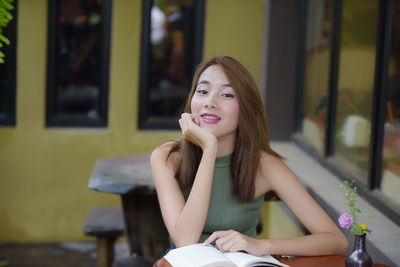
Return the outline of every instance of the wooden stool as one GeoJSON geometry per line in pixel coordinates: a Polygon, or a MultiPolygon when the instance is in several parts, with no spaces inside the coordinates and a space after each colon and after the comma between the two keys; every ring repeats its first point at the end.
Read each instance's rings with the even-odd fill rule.
{"type": "Polygon", "coordinates": [[[84,233],[89,236],[95,236],[97,245],[97,267],[111,267],[114,260],[114,244],[117,238],[124,234],[124,222],[122,210],[120,207],[97,207],[90,210],[83,228],[84,233]]]}

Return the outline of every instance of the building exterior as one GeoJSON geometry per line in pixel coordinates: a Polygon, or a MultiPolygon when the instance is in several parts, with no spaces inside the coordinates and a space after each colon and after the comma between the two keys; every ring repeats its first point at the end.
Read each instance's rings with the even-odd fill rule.
{"type": "MultiPolygon", "coordinates": [[[[254,76],[260,88],[268,115],[272,140],[280,150],[282,142],[289,143],[311,158],[312,163],[328,171],[337,185],[344,179],[354,180],[369,212],[379,211],[383,214],[371,222],[374,226],[388,222],[387,231],[392,234],[386,244],[378,234],[371,239],[373,254],[390,265],[400,262],[386,246],[400,246],[400,200],[397,192],[400,188],[400,94],[399,71],[400,1],[396,0],[250,0],[183,0],[179,1],[157,0],[15,0],[14,21],[6,31],[13,44],[6,49],[6,64],[1,66],[0,113],[0,242],[39,242],[83,239],[81,227],[88,210],[94,206],[120,205],[117,197],[87,190],[87,183],[95,162],[99,158],[148,153],[159,144],[179,136],[176,120],[189,87],[193,69],[201,60],[220,55],[229,55],[241,61],[254,76]]],[[[300,235],[302,230],[295,225],[281,205],[266,203],[264,208],[265,226],[264,236],[300,235]]],[[[324,195],[323,186],[329,178],[322,176],[317,179],[317,188],[310,187],[332,217],[337,216],[337,210],[324,195]]],[[[308,182],[296,168],[295,172],[307,186],[308,182]]],[[[341,198],[340,187],[331,190],[341,198]]]]}

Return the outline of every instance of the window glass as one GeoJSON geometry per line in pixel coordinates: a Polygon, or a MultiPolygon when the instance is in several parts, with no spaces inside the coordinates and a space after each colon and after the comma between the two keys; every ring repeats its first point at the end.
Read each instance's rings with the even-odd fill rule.
{"type": "Polygon", "coordinates": [[[327,116],[330,66],[330,62],[331,44],[333,32],[333,22],[334,0],[308,0],[307,23],[305,60],[304,89],[303,115],[302,126],[302,134],[307,143],[313,146],[318,152],[323,153],[325,141],[325,132],[327,116]]]}
{"type": "Polygon", "coordinates": [[[383,167],[381,183],[381,188],[382,192],[394,200],[400,206],[400,196],[398,192],[400,187],[400,0],[395,0],[393,8],[392,25],[390,58],[389,63],[387,96],[386,103],[386,119],[384,127],[383,158],[383,167]]]}
{"type": "Polygon", "coordinates": [[[369,159],[369,151],[371,134],[371,123],[374,81],[375,74],[376,46],[379,5],[379,0],[344,0],[343,5],[339,69],[338,92],[334,150],[335,150],[335,157],[339,163],[342,169],[347,170],[350,174],[359,178],[361,182],[367,183],[369,159]]]}
{"type": "Polygon", "coordinates": [[[149,49],[148,53],[143,55],[146,65],[142,65],[142,82],[141,127],[148,127],[163,128],[176,127],[178,118],[182,112],[183,104],[190,88],[192,72],[194,68],[195,59],[198,54],[198,50],[194,47],[199,44],[193,39],[199,34],[195,24],[195,18],[200,15],[197,6],[194,0],[157,0],[150,7],[150,23],[148,40],[148,44],[142,44],[149,49]]]}
{"type": "Polygon", "coordinates": [[[60,0],[50,2],[55,7],[52,16],[55,16],[52,35],[49,39],[53,40],[50,44],[50,56],[52,60],[49,64],[49,95],[49,102],[50,114],[48,120],[49,124],[70,126],[79,125],[78,121],[85,125],[104,117],[102,102],[105,98],[104,91],[107,86],[108,73],[104,72],[104,66],[108,64],[107,57],[109,52],[104,49],[105,44],[104,31],[106,19],[104,17],[104,4],[109,1],[99,0],[60,0]]]}
{"type": "Polygon", "coordinates": [[[60,5],[60,14],[59,18],[60,26],[60,40],[58,48],[60,63],[56,66],[59,70],[59,81],[57,89],[59,94],[57,101],[59,112],[66,113],[78,113],[84,116],[97,117],[97,112],[99,89],[99,58],[100,60],[99,41],[101,17],[99,11],[100,5],[100,1],[74,0],[61,0],[60,5]]]}

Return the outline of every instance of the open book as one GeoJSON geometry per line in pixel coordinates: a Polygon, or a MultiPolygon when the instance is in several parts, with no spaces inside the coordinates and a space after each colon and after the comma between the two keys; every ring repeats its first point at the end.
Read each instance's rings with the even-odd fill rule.
{"type": "Polygon", "coordinates": [[[173,267],[245,267],[254,267],[258,266],[277,267],[281,266],[285,267],[289,267],[288,265],[281,263],[270,255],[266,255],[260,257],[241,252],[228,252],[224,253],[210,245],[208,247],[201,244],[194,244],[174,249],[169,251],[164,257],[173,267]]]}

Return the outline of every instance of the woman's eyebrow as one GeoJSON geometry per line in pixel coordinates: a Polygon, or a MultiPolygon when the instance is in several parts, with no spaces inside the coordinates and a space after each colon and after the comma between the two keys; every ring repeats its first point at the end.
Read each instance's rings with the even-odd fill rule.
{"type": "Polygon", "coordinates": [[[209,85],[210,85],[210,82],[206,80],[202,80],[198,82],[198,85],[202,84],[209,85]]]}
{"type": "MultiPolygon", "coordinates": [[[[210,82],[206,80],[202,80],[198,82],[198,85],[204,84],[205,85],[210,85],[210,82]]],[[[226,88],[224,87],[232,88],[231,84],[227,83],[229,84],[224,84],[220,87],[222,87],[226,88]]]]}
{"type": "Polygon", "coordinates": [[[227,87],[232,88],[231,84],[223,84],[222,87],[227,87]]]}

